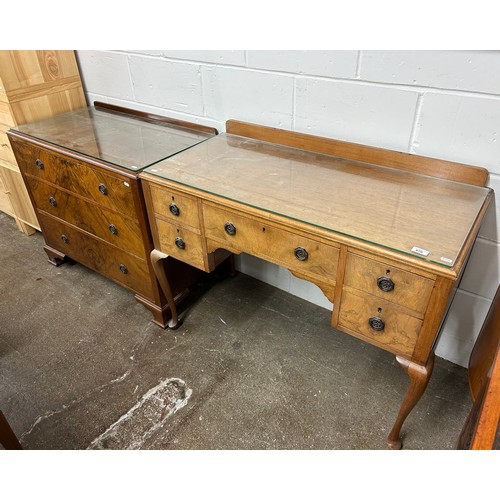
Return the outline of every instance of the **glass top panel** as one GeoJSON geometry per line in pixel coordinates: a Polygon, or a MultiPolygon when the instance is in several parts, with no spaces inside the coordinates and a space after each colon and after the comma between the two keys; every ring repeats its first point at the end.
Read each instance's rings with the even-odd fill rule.
{"type": "Polygon", "coordinates": [[[408,254],[448,267],[452,267],[488,193],[489,189],[398,170],[227,134],[222,134],[149,168],[145,172],[254,207],[408,254]]]}
{"type": "Polygon", "coordinates": [[[21,125],[14,129],[27,135],[118,166],[133,171],[138,171],[213,136],[213,134],[193,130],[170,124],[151,123],[124,113],[107,112],[92,107],[88,107],[54,116],[40,121],[21,125]]]}

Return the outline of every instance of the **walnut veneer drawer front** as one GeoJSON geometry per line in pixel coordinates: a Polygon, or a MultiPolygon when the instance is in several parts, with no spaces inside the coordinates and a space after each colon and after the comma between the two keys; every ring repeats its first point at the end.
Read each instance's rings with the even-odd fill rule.
{"type": "Polygon", "coordinates": [[[105,174],[87,165],[66,157],[29,144],[17,142],[17,152],[18,162],[25,174],[31,175],[56,185],[94,201],[110,209],[118,211],[130,217],[136,217],[136,212],[133,194],[130,181],[125,176],[105,174]]]}
{"type": "Polygon", "coordinates": [[[36,178],[28,177],[28,182],[38,209],[48,213],[97,236],[113,244],[142,258],[146,258],[140,227],[137,221],[124,216],[61,190],[49,184],[40,181],[36,178]]]}
{"type": "Polygon", "coordinates": [[[409,356],[413,353],[416,341],[422,324],[421,320],[403,312],[399,307],[394,305],[390,302],[356,290],[343,290],[339,315],[339,325],[361,334],[365,337],[380,344],[386,345],[389,350],[395,353],[409,356]]]}
{"type": "Polygon", "coordinates": [[[339,248],[272,226],[274,225],[249,219],[226,210],[220,209],[211,205],[203,204],[203,213],[205,232],[206,237],[224,243],[225,247],[236,252],[240,251],[271,260],[284,267],[317,276],[323,281],[336,281],[339,253],[339,248]]]}
{"type": "Polygon", "coordinates": [[[46,230],[45,237],[48,244],[71,258],[127,287],[133,291],[147,297],[153,297],[151,280],[146,260],[134,256],[71,227],[47,215],[39,214],[43,226],[46,230]]]}
{"type": "Polygon", "coordinates": [[[423,314],[427,307],[434,284],[433,280],[390,266],[385,263],[363,257],[349,252],[347,258],[344,285],[372,294],[376,296],[403,306],[423,314]]]}
{"type": "Polygon", "coordinates": [[[165,188],[151,185],[151,195],[154,212],[172,221],[171,222],[189,226],[195,228],[199,228],[199,220],[198,201],[194,198],[180,194],[175,191],[165,188]]]}
{"type": "Polygon", "coordinates": [[[158,235],[160,247],[160,251],[179,260],[192,265],[200,269],[208,271],[204,258],[204,249],[201,236],[195,232],[181,226],[169,223],[160,219],[156,219],[156,224],[158,231],[158,235]]]}

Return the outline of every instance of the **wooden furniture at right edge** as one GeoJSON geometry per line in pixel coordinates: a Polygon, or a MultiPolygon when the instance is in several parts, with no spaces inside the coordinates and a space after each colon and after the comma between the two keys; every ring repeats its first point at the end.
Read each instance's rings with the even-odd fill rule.
{"type": "Polygon", "coordinates": [[[457,448],[463,450],[500,450],[500,286],[498,286],[496,293],[470,356],[468,368],[468,377],[471,395],[474,402],[458,440],[457,448]]]}
{"type": "MultiPolygon", "coordinates": [[[[152,262],[165,295],[171,300],[170,285],[161,272],[163,260],[174,258],[210,272],[226,252],[247,253],[289,269],[295,275],[316,284],[333,304],[332,327],[393,353],[411,381],[388,439],[388,447],[401,449],[400,431],[405,420],[425,390],[433,370],[435,345],[445,317],[463,272],[493,191],[485,187],[489,173],[482,168],[229,120],[226,132],[144,170],[141,175],[155,249],[152,253],[152,262]]],[[[177,314],[172,301],[173,327],[177,326],[177,314]]]]}

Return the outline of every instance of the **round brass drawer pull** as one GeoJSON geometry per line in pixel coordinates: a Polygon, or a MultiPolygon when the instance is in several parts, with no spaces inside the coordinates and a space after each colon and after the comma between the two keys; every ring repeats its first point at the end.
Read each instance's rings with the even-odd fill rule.
{"type": "Polygon", "coordinates": [[[179,249],[184,250],[186,246],[186,245],[183,239],[179,237],[177,237],[175,241],[175,244],[179,249]]]}
{"type": "Polygon", "coordinates": [[[224,224],[224,228],[227,234],[234,236],[236,233],[236,228],[233,223],[229,222],[227,222],[224,224]]]}
{"type": "Polygon", "coordinates": [[[44,165],[42,161],[40,159],[36,159],[35,162],[36,167],[40,170],[44,169],[44,165]]]}
{"type": "Polygon", "coordinates": [[[308,258],[308,253],[306,249],[302,247],[298,247],[294,249],[294,254],[297,259],[301,261],[306,261],[308,258]]]}
{"type": "Polygon", "coordinates": [[[385,276],[380,276],[377,280],[377,285],[380,290],[384,292],[389,292],[394,290],[395,285],[394,283],[389,277],[385,276]]]}
{"type": "Polygon", "coordinates": [[[65,234],[61,235],[61,240],[66,244],[70,243],[69,242],[69,238],[65,235],[63,235],[65,234]]]}
{"type": "Polygon", "coordinates": [[[109,231],[114,235],[116,235],[118,234],[118,230],[114,224],[110,224],[108,227],[109,231]]]}
{"type": "Polygon", "coordinates": [[[124,264],[120,264],[119,266],[119,270],[124,274],[128,274],[128,270],[126,266],[124,264]]]}
{"type": "Polygon", "coordinates": [[[103,195],[107,195],[108,192],[106,186],[103,184],[99,184],[98,188],[100,193],[103,195]]]}
{"type": "Polygon", "coordinates": [[[54,207],[58,206],[57,205],[57,203],[54,197],[50,196],[52,197],[49,197],[49,203],[54,207]]]}
{"type": "Polygon", "coordinates": [[[384,330],[385,326],[385,324],[381,317],[374,316],[369,318],[369,324],[372,329],[379,332],[384,330]]]}
{"type": "Polygon", "coordinates": [[[172,203],[169,205],[169,209],[171,213],[175,216],[179,216],[180,214],[180,210],[178,206],[174,203],[172,203]]]}

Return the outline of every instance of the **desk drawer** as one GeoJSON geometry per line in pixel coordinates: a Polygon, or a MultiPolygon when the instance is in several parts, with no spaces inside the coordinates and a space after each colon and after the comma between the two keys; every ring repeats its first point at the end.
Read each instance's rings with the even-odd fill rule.
{"type": "Polygon", "coordinates": [[[154,212],[165,218],[169,219],[172,223],[185,225],[199,229],[200,225],[199,217],[198,204],[196,199],[180,194],[175,191],[162,187],[158,187],[151,184],[151,194],[154,212]]]}
{"type": "Polygon", "coordinates": [[[204,248],[201,236],[193,231],[177,225],[166,222],[160,219],[156,219],[156,224],[158,231],[158,237],[160,245],[159,250],[164,253],[193,266],[203,270],[208,271],[204,258],[204,248]]]}
{"type": "Polygon", "coordinates": [[[289,269],[319,276],[322,281],[336,281],[339,252],[337,247],[328,245],[306,237],[275,227],[271,224],[250,219],[210,205],[203,205],[203,214],[206,237],[224,243],[224,248],[235,251],[236,253],[243,252],[272,261],[289,269]],[[230,234],[232,226],[235,230],[234,234],[230,234]],[[227,224],[232,224],[227,229],[227,224]]]}
{"type": "Polygon", "coordinates": [[[433,280],[394,267],[381,262],[350,253],[347,257],[344,285],[366,292],[389,301],[403,306],[423,314],[427,307],[434,284],[433,280]],[[377,282],[381,279],[380,286],[377,282]]]}
{"type": "Polygon", "coordinates": [[[100,273],[139,294],[152,299],[154,295],[146,259],[140,259],[121,250],[73,228],[49,216],[40,214],[40,220],[44,231],[44,236],[48,245],[89,268],[100,273]]]}
{"type": "Polygon", "coordinates": [[[140,227],[136,220],[128,218],[71,194],[60,190],[33,177],[29,177],[28,182],[33,196],[39,209],[74,225],[142,258],[146,258],[140,227]]]}
{"type": "Polygon", "coordinates": [[[32,145],[15,141],[15,149],[19,167],[24,173],[54,184],[100,204],[105,207],[119,212],[130,217],[137,218],[132,186],[134,181],[118,174],[108,175],[77,161],[65,156],[56,154],[32,145]]]}
{"type": "Polygon", "coordinates": [[[409,356],[413,353],[417,338],[422,324],[421,320],[405,313],[399,308],[390,302],[356,290],[347,290],[343,289],[339,314],[339,325],[360,334],[375,343],[385,345],[393,352],[409,356]],[[374,318],[371,326],[369,319],[374,318]],[[376,327],[384,329],[377,331],[376,327]]]}

